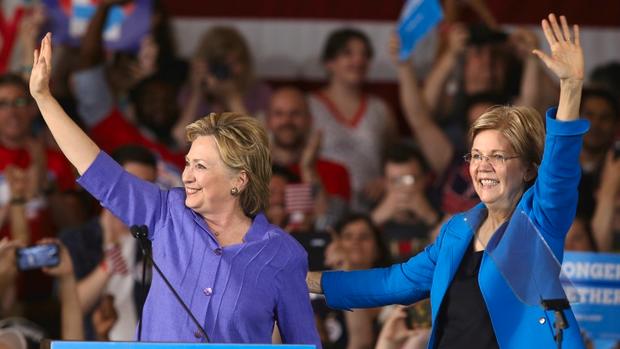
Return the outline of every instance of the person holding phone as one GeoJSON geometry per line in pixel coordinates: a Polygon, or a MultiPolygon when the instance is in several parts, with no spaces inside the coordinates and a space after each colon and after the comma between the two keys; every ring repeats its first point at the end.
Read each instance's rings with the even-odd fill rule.
{"type": "MultiPolygon", "coordinates": [[[[584,62],[578,26],[571,30],[565,17],[551,14],[542,23],[542,29],[551,48],[551,56],[537,50],[533,51],[560,80],[561,89],[558,109],[548,109],[546,123],[533,108],[502,106],[490,109],[478,118],[470,127],[471,152],[466,156],[472,181],[481,203],[468,212],[456,215],[443,225],[437,240],[407,262],[386,268],[347,272],[339,271],[308,274],[307,282],[312,292],[324,293],[329,306],[344,309],[374,307],[393,303],[408,304],[430,297],[433,322],[428,348],[460,348],[464,345],[477,348],[556,348],[552,311],[545,311],[541,305],[527,305],[520,301],[487,249],[487,244],[511,221],[525,214],[537,229],[558,260],[562,261],[565,237],[575,213],[578,195],[577,188],[580,176],[579,157],[583,136],[589,128],[589,121],[578,119],[584,73],[584,62]]],[[[572,310],[564,310],[569,327],[564,330],[563,348],[585,348],[572,310]]]]}
{"type": "Polygon", "coordinates": [[[185,140],[184,127],[198,118],[212,112],[232,111],[247,114],[262,119],[267,109],[272,89],[264,82],[258,79],[255,74],[251,50],[242,33],[233,27],[227,26],[213,26],[202,35],[192,61],[188,85],[181,91],[180,100],[184,107],[181,115],[173,130],[174,137],[181,145],[185,140]]]}
{"type": "Polygon", "coordinates": [[[155,184],[141,180],[127,173],[95,144],[69,117],[51,94],[49,85],[52,57],[51,37],[49,33],[42,39],[40,51],[36,51],[30,83],[30,90],[52,134],[65,155],[81,175],[79,183],[128,226],[146,225],[154,259],[173,284],[193,315],[200,320],[200,330],[191,320],[190,316],[173,296],[159,274],[154,275],[142,318],[142,339],[148,341],[205,342],[204,329],[210,341],[224,343],[271,343],[275,321],[285,343],[320,345],[306,286],[307,258],[305,251],[291,236],[267,221],[263,213],[268,201],[268,187],[271,165],[266,132],[255,118],[236,113],[213,113],[187,126],[187,140],[191,143],[182,177],[184,188],[162,190],[155,184]]]}
{"type": "Polygon", "coordinates": [[[19,242],[3,238],[0,242],[0,293],[1,299],[5,300],[5,292],[13,283],[18,272],[26,270],[40,269],[43,273],[56,278],[61,306],[61,339],[66,340],[84,340],[84,334],[81,309],[77,292],[76,280],[73,274],[73,264],[66,248],[58,239],[47,238],[40,240],[33,246],[25,247],[19,242]]]}

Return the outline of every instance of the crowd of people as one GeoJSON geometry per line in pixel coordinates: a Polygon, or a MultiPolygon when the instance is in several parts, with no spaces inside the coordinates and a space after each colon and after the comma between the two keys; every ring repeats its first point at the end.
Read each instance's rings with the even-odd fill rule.
{"type": "MultiPolygon", "coordinates": [[[[503,32],[485,8],[474,8],[483,24],[467,24],[451,13],[440,26],[440,44],[432,69],[420,80],[411,60],[398,60],[399,42],[395,34],[386,47],[374,45],[362,31],[348,26],[329,33],[320,56],[327,76],[323,86],[315,90],[303,91],[301,82],[277,83],[261,80],[244,37],[234,27],[216,26],[205,32],[191,59],[177,57],[168,16],[159,1],[154,2],[150,31],[136,53],[108,52],[103,43],[103,27],[112,7],[123,0],[100,1],[78,48],[56,45],[51,72],[51,36],[45,36],[39,54],[31,55],[41,39],[45,13],[36,5],[25,15],[18,38],[23,57],[0,76],[0,348],[35,348],[43,337],[71,340],[133,340],[144,307],[144,339],[163,340],[174,330],[175,314],[168,329],[153,325],[155,295],[167,294],[125,222],[141,218],[149,228],[154,258],[177,273],[172,278],[188,301],[207,295],[207,319],[219,319],[205,328],[218,339],[241,338],[263,342],[274,325],[254,313],[275,313],[274,342],[315,341],[315,334],[324,348],[425,348],[432,334],[430,304],[421,302],[410,308],[382,306],[350,312],[331,309],[323,296],[312,296],[312,309],[295,306],[304,287],[299,278],[306,266],[291,236],[306,249],[310,270],[363,270],[408,261],[436,239],[445,223],[482,202],[470,169],[472,164],[504,163],[511,158],[469,153],[473,138],[466,131],[486,121],[478,118],[495,105],[529,106],[542,115],[557,102],[561,85],[539,53],[543,48],[536,34],[524,28],[503,32]],[[375,50],[388,50],[397,73],[398,106],[366,91],[367,73],[375,50]],[[233,257],[238,265],[225,273],[247,273],[241,267],[251,265],[275,290],[263,290],[260,282],[250,291],[227,276],[199,275],[199,250],[219,251],[205,259],[216,264],[233,257]],[[15,249],[48,242],[59,245],[59,265],[32,271],[18,271],[15,249]],[[264,299],[265,304],[234,303],[235,314],[210,309],[227,305],[232,296],[218,296],[220,282],[231,292],[264,299]],[[272,234],[279,245],[264,245],[259,252],[223,253],[221,248],[261,240],[262,234],[272,234]],[[176,199],[185,185],[185,212],[178,208],[171,217],[159,217],[176,199]],[[182,226],[191,237],[167,238],[160,231],[182,226]],[[221,160],[201,163],[202,150],[220,154],[221,160]],[[280,262],[289,276],[262,271],[280,262]],[[120,178],[123,168],[129,175],[120,186],[106,185],[113,178],[120,178]],[[202,229],[215,238],[219,246],[195,236],[202,229]],[[189,257],[170,251],[172,247],[188,250],[189,257]],[[53,125],[64,108],[69,118],[53,125]],[[250,327],[243,321],[257,321],[267,328],[250,327]],[[271,158],[270,169],[256,163],[271,158]],[[254,320],[238,321],[239,312],[254,320]],[[207,223],[200,222],[191,215],[201,215],[207,223]],[[317,333],[306,330],[316,322],[317,333]],[[46,85],[56,98],[48,99],[46,85]],[[197,196],[202,189],[209,190],[209,195],[197,196]],[[250,115],[236,121],[233,115],[250,115]],[[136,212],[135,204],[148,213],[136,212]]],[[[596,67],[587,78],[579,102],[579,116],[591,122],[577,160],[581,166],[575,218],[563,243],[566,251],[618,252],[620,243],[620,61],[596,67]]],[[[344,292],[330,281],[327,285],[333,293],[344,292]]],[[[524,180],[530,186],[535,179],[525,171],[524,180]]],[[[202,337],[194,328],[188,340],[202,337]]]]}

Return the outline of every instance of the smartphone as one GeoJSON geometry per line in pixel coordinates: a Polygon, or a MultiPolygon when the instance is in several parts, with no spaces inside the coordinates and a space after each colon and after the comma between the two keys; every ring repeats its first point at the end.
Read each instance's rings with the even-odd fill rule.
{"type": "Polygon", "coordinates": [[[406,308],[407,315],[405,320],[406,324],[409,329],[422,328],[431,328],[431,312],[430,301],[427,299],[418,302],[406,308]]]}
{"type": "Polygon", "coordinates": [[[16,259],[18,270],[22,271],[56,266],[60,263],[59,245],[51,243],[53,244],[42,244],[24,248],[20,248],[16,250],[17,259],[16,259]]]}

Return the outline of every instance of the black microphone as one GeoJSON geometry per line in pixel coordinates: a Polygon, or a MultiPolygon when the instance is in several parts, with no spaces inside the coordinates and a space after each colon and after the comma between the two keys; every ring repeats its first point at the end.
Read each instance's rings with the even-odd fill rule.
{"type": "MultiPolygon", "coordinates": [[[[146,247],[146,241],[148,237],[148,227],[145,225],[134,225],[130,227],[130,231],[133,237],[137,239],[145,259],[144,260],[145,262],[143,266],[143,286],[145,281],[146,260],[149,260],[159,275],[164,281],[177,300],[182,306],[204,337],[207,343],[210,341],[206,332],[197,320],[189,308],[181,298],[175,289],[168,280],[155,262],[152,256],[146,247]]],[[[138,341],[141,341],[143,305],[140,314],[138,333],[138,341]]]]}

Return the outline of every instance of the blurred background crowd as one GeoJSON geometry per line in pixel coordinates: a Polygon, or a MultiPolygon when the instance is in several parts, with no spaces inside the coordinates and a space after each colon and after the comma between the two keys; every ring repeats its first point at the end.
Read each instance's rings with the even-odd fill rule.
{"type": "MultiPolygon", "coordinates": [[[[499,104],[530,105],[542,113],[557,102],[559,86],[531,51],[540,47],[540,35],[526,27],[503,26],[482,0],[443,0],[444,20],[408,61],[398,61],[399,41],[394,35],[382,36],[346,23],[326,31],[323,41],[307,36],[308,45],[321,48],[313,55],[323,74],[320,79],[267,79],[256,64],[251,47],[239,28],[220,19],[192,41],[191,55],[178,55],[176,40],[188,33],[173,29],[165,1],[152,0],[146,30],[133,50],[116,50],[106,46],[104,30],[117,5],[137,6],[140,1],[100,0],[83,26],[83,36],[78,44],[55,43],[52,89],[70,115],[130,173],[166,188],[182,185],[180,177],[188,147],[183,126],[211,112],[234,111],[258,117],[271,135],[273,169],[268,219],[293,234],[308,251],[310,269],[364,269],[406,260],[433,241],[441,224],[455,213],[469,209],[478,202],[464,159],[468,125],[488,108],[499,104]],[[385,57],[393,81],[378,83],[368,77],[375,56],[385,57]]],[[[52,141],[29,94],[27,82],[32,62],[32,53],[49,24],[52,13],[47,5],[29,2],[18,9],[20,21],[9,23],[7,12],[2,17],[0,105],[0,348],[35,348],[42,338],[101,340],[132,340],[149,277],[142,283],[143,257],[127,227],[75,183],[76,173],[52,141]],[[51,243],[60,245],[58,266],[22,272],[16,266],[16,249],[38,243],[51,243]]],[[[577,216],[566,239],[566,251],[618,252],[620,248],[620,57],[591,67],[581,103],[581,115],[592,123],[585,137],[581,157],[582,175],[577,216]]],[[[318,326],[325,348],[426,348],[430,318],[428,303],[410,307],[341,312],[329,309],[321,297],[312,300],[318,326]]],[[[531,14],[536,20],[545,14],[531,14]]]]}

